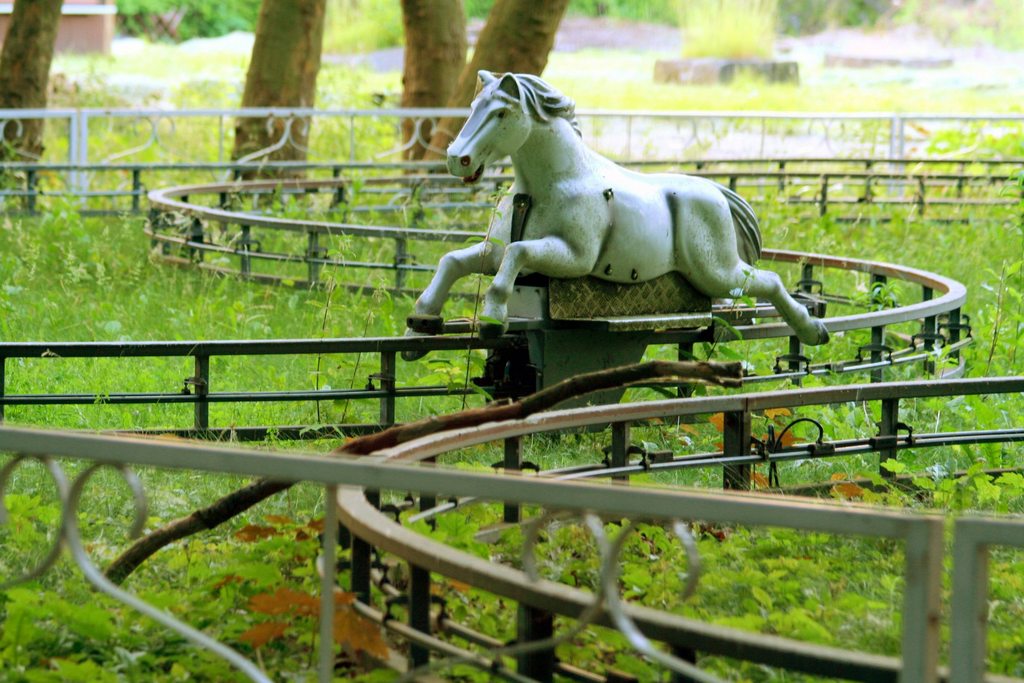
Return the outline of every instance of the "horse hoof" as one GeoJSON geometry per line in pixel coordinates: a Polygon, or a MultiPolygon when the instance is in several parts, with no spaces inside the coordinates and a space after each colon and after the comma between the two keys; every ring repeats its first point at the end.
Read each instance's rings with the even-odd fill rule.
{"type": "Polygon", "coordinates": [[[805,339],[803,338],[800,340],[807,345],[813,346],[826,344],[830,339],[830,333],[824,324],[819,320],[814,320],[814,325],[813,336],[805,339]]]}
{"type": "Polygon", "coordinates": [[[499,323],[487,323],[480,323],[478,331],[479,338],[484,339],[495,339],[501,337],[505,331],[505,326],[499,323]]]}
{"type": "Polygon", "coordinates": [[[443,333],[444,325],[444,320],[440,316],[423,314],[412,314],[407,317],[407,327],[415,333],[430,335],[438,335],[443,333]]]}

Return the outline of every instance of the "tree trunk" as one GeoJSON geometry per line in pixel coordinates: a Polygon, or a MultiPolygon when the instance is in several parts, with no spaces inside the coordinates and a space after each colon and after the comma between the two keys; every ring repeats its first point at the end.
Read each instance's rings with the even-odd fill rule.
{"type": "MultiPolygon", "coordinates": [[[[547,63],[559,24],[566,10],[569,0],[496,0],[491,10],[475,47],[472,59],[462,72],[454,93],[448,102],[448,107],[467,107],[471,102],[477,86],[477,72],[481,69],[500,73],[505,72],[527,73],[541,75],[547,63]]],[[[464,119],[460,117],[445,117],[435,127],[431,142],[432,151],[428,156],[439,159],[443,154],[432,150],[445,150],[463,125],[464,119]]]]}
{"type": "MultiPolygon", "coordinates": [[[[449,102],[466,61],[467,48],[466,25],[462,0],[401,0],[405,41],[402,107],[443,107],[449,102]]],[[[433,133],[433,122],[425,120],[418,121],[410,118],[402,120],[402,139],[407,146],[403,155],[405,159],[415,160],[423,157],[433,133]]]]}
{"type": "MultiPolygon", "coordinates": [[[[8,30],[0,56],[0,108],[17,108],[34,109],[46,107],[48,80],[61,13],[62,0],[15,0],[8,30]]],[[[37,157],[43,153],[43,119],[9,121],[0,131],[0,161],[27,155],[37,157]]]]}
{"type": "MultiPolygon", "coordinates": [[[[242,101],[242,107],[268,107],[305,108],[314,106],[316,79],[319,71],[325,18],[326,0],[263,0],[258,18],[254,43],[242,101]]],[[[240,118],[236,121],[233,159],[240,159],[251,156],[263,150],[268,152],[255,155],[260,160],[305,160],[310,123],[309,117],[293,118],[240,118]]]]}

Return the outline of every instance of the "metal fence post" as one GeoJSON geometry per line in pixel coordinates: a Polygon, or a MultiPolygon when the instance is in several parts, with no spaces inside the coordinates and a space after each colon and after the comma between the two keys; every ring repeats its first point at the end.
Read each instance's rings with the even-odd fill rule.
{"type": "Polygon", "coordinates": [[[395,257],[394,261],[395,267],[395,286],[396,292],[401,292],[405,284],[405,271],[404,267],[407,262],[409,257],[407,249],[407,240],[399,238],[395,240],[395,257]]]}
{"type": "Polygon", "coordinates": [[[943,566],[943,520],[939,518],[917,520],[908,532],[905,546],[905,585],[903,605],[902,662],[901,683],[936,683],[938,662],[941,582],[943,566]]]}
{"type": "MultiPolygon", "coordinates": [[[[922,330],[924,337],[924,347],[925,351],[931,353],[934,349],[934,343],[937,330],[937,316],[933,315],[925,318],[922,326],[922,330]]],[[[924,286],[922,289],[922,301],[931,301],[934,295],[934,290],[930,287],[924,286]]],[[[925,360],[925,373],[932,374],[935,370],[935,365],[933,360],[929,358],[925,360]]]]}
{"type": "MultiPolygon", "coordinates": [[[[522,461],[522,442],[521,437],[516,437],[509,437],[504,440],[504,455],[503,466],[506,471],[519,471],[522,461]]],[[[521,518],[521,509],[518,503],[504,503],[503,520],[505,523],[514,524],[519,522],[521,518]]]]}
{"type": "MultiPolygon", "coordinates": [[[[409,601],[409,623],[411,627],[428,635],[431,631],[430,618],[430,607],[431,603],[430,588],[430,574],[429,570],[410,564],[409,601]]],[[[430,649],[411,642],[409,653],[409,660],[410,668],[415,668],[429,663],[430,657],[430,649]]]]}
{"type": "MultiPolygon", "coordinates": [[[[551,638],[554,632],[553,616],[548,612],[531,607],[520,603],[517,614],[517,643],[524,643],[551,638]]],[[[553,649],[544,649],[523,654],[516,656],[518,673],[544,683],[550,683],[553,679],[555,658],[553,649]]]]}
{"type": "MultiPolygon", "coordinates": [[[[89,162],[89,112],[86,110],[78,110],[80,130],[78,140],[78,152],[76,160],[79,166],[86,166],[89,162]]],[[[88,177],[84,171],[79,171],[77,192],[82,193],[88,191],[88,177]]]]}
{"type": "MultiPolygon", "coordinates": [[[[870,358],[872,363],[881,362],[885,335],[885,326],[875,326],[871,328],[871,341],[870,358]]],[[[887,283],[888,278],[884,275],[872,274],[871,279],[871,290],[873,303],[877,303],[880,291],[887,283]]],[[[875,384],[884,380],[884,368],[877,368],[871,371],[870,381],[875,384]]]]}
{"type": "Polygon", "coordinates": [[[209,404],[207,397],[209,391],[210,359],[209,355],[196,355],[195,360],[195,374],[192,380],[196,401],[194,407],[194,428],[200,436],[209,430],[209,404]]]}
{"type": "Polygon", "coordinates": [[[894,477],[893,473],[881,467],[881,463],[889,459],[897,459],[897,451],[895,443],[897,431],[899,408],[899,398],[889,398],[881,400],[881,411],[878,436],[886,445],[879,449],[879,470],[883,477],[894,477]]]}
{"type": "Polygon", "coordinates": [[[81,171],[75,170],[74,167],[81,164],[80,155],[80,146],[81,126],[79,120],[82,114],[81,110],[76,110],[69,115],[68,124],[69,139],[68,142],[68,162],[73,168],[69,174],[68,181],[68,185],[72,194],[78,193],[80,189],[80,177],[81,171]]]}
{"type": "Polygon", "coordinates": [[[25,203],[26,209],[29,214],[36,214],[37,184],[37,172],[33,169],[29,169],[26,174],[26,192],[25,203]]]}
{"type": "Polygon", "coordinates": [[[131,170],[132,178],[132,212],[137,214],[140,210],[140,203],[142,190],[141,177],[141,168],[136,167],[131,170]]]}
{"type": "MultiPolygon", "coordinates": [[[[961,310],[958,308],[949,312],[948,317],[947,326],[949,337],[949,342],[952,347],[960,342],[961,322],[961,310]]],[[[960,356],[959,350],[953,350],[950,354],[950,358],[959,364],[960,356]]]]}
{"type": "MultiPolygon", "coordinates": [[[[682,342],[677,345],[677,360],[682,361],[690,361],[695,360],[694,353],[694,342],[682,342]]],[[[682,384],[677,389],[677,397],[684,398],[692,396],[693,392],[693,384],[682,384]]]]}
{"type": "Polygon", "coordinates": [[[6,357],[0,355],[0,423],[3,423],[4,419],[5,405],[2,399],[4,398],[5,394],[6,357]]]}
{"type": "Polygon", "coordinates": [[[890,159],[897,159],[902,160],[904,156],[905,144],[905,123],[903,117],[899,115],[893,115],[890,120],[890,138],[889,153],[890,159]]]}
{"type": "MultiPolygon", "coordinates": [[[[674,645],[670,648],[673,655],[689,663],[696,665],[697,661],[696,651],[691,648],[674,645]]],[[[671,683],[692,683],[694,679],[686,674],[676,672],[672,672],[669,679],[671,683]]]]}
{"type": "MultiPolygon", "coordinates": [[[[802,370],[801,365],[801,360],[804,348],[802,343],[798,337],[794,335],[789,337],[788,350],[787,370],[790,372],[799,372],[802,370]]],[[[794,377],[789,380],[794,386],[802,386],[802,377],[794,377]]]]}
{"type": "Polygon", "coordinates": [[[325,502],[324,527],[322,538],[322,559],[319,657],[320,681],[332,681],[334,672],[334,637],[333,628],[335,601],[334,597],[337,567],[337,535],[338,525],[337,500],[337,485],[325,485],[325,502]]]}
{"type": "MultiPolygon", "coordinates": [[[[351,559],[351,590],[356,596],[358,600],[366,604],[370,604],[371,578],[372,546],[354,534],[352,534],[351,559]]],[[[366,499],[375,507],[379,507],[379,491],[366,490],[366,499]]]]}
{"type": "MultiPolygon", "coordinates": [[[[627,422],[618,422],[611,425],[611,434],[612,438],[609,459],[609,466],[613,468],[619,468],[626,467],[628,463],[628,453],[630,445],[630,424],[627,422]]],[[[628,482],[629,478],[629,474],[619,474],[611,476],[613,481],[623,481],[628,482]]]]}
{"type": "MultiPolygon", "coordinates": [[[[751,420],[750,415],[746,410],[740,411],[725,412],[723,424],[723,453],[726,457],[749,455],[751,443],[751,420]]],[[[723,488],[730,489],[749,490],[751,485],[751,469],[749,465],[725,465],[723,469],[723,488]]]]}
{"type": "Polygon", "coordinates": [[[968,531],[974,520],[958,519],[954,524],[952,594],[950,620],[950,680],[965,683],[983,683],[986,666],[986,644],[988,613],[989,554],[987,546],[971,539],[968,531]]]}
{"type": "Polygon", "coordinates": [[[240,258],[240,263],[239,265],[240,273],[245,280],[251,275],[251,257],[249,254],[252,246],[251,229],[250,225],[241,225],[241,237],[239,242],[240,258]]]}
{"type": "Polygon", "coordinates": [[[379,420],[382,425],[387,426],[394,425],[396,420],[396,351],[381,351],[380,356],[380,370],[379,379],[381,390],[386,393],[380,400],[379,420]]]}

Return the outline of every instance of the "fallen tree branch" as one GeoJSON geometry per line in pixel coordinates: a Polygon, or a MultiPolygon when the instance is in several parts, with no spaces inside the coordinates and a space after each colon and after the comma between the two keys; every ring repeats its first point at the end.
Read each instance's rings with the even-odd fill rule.
{"type": "MultiPolygon", "coordinates": [[[[729,387],[740,386],[742,371],[738,363],[651,361],[574,376],[515,402],[499,403],[442,416],[434,416],[404,425],[397,425],[377,433],[351,439],[333,452],[337,454],[366,455],[429,434],[492,422],[523,418],[548,409],[564,401],[590,393],[658,379],[673,379],[685,382],[700,382],[729,387]]],[[[169,523],[138,539],[107,567],[104,574],[115,583],[120,584],[147,559],[167,545],[202,531],[213,529],[269,497],[291,487],[295,483],[259,479],[219,499],[211,505],[169,523]]]]}

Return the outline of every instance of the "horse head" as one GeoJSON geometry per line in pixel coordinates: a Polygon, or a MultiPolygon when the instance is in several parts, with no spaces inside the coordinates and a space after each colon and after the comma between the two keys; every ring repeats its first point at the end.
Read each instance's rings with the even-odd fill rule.
{"type": "Polygon", "coordinates": [[[465,183],[473,183],[479,180],[486,166],[513,153],[523,145],[530,133],[532,121],[523,104],[523,95],[517,76],[509,73],[499,77],[482,69],[478,73],[479,81],[477,94],[471,105],[471,114],[459,133],[449,146],[447,152],[447,168],[452,175],[462,178],[465,183]]]}

